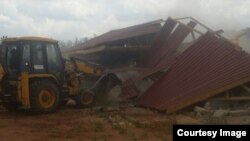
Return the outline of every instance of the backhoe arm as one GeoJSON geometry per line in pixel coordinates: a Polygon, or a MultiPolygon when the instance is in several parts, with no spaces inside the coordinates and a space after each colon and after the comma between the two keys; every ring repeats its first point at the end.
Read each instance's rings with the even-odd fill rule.
{"type": "Polygon", "coordinates": [[[70,73],[74,72],[81,73],[89,75],[101,75],[103,72],[100,66],[94,65],[88,63],[83,61],[79,61],[73,58],[71,58],[69,63],[68,61],[66,64],[66,71],[68,72],[72,72],[70,73]]]}
{"type": "Polygon", "coordinates": [[[86,74],[90,74],[101,75],[102,71],[100,68],[94,67],[84,63],[76,62],[75,63],[76,67],[76,71],[78,72],[82,72],[86,74]]]}

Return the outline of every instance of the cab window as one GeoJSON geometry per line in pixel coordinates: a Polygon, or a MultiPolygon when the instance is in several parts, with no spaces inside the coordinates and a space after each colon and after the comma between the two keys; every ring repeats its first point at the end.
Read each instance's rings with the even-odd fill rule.
{"type": "Polygon", "coordinates": [[[22,65],[22,70],[25,71],[29,71],[30,69],[29,70],[30,60],[30,44],[24,44],[23,49],[23,54],[21,62],[22,61],[21,67],[22,65]]]}
{"type": "Polygon", "coordinates": [[[53,44],[46,44],[47,59],[48,61],[48,70],[51,71],[57,71],[61,69],[62,63],[60,58],[59,53],[56,46],[53,44]]]}
{"type": "Polygon", "coordinates": [[[18,71],[20,67],[19,60],[19,54],[21,54],[17,52],[20,52],[20,48],[19,48],[15,45],[8,45],[7,48],[7,55],[6,53],[7,57],[6,55],[7,59],[7,67],[9,71],[18,71]]]}
{"type": "Polygon", "coordinates": [[[33,67],[35,72],[44,72],[45,70],[44,65],[44,61],[43,48],[41,43],[35,43],[31,46],[34,46],[32,47],[33,51],[32,55],[33,67]]]}

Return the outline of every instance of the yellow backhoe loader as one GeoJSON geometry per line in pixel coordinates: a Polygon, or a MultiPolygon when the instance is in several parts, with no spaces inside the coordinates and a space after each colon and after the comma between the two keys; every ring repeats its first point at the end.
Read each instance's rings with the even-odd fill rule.
{"type": "Polygon", "coordinates": [[[57,41],[52,39],[39,37],[20,37],[18,38],[8,38],[2,39],[0,50],[0,100],[2,105],[10,111],[16,110],[21,107],[26,109],[30,109],[37,113],[47,113],[56,110],[58,106],[69,98],[73,98],[75,100],[78,107],[91,107],[95,100],[95,97],[93,92],[81,82],[81,76],[91,75],[100,76],[102,75],[102,70],[99,66],[95,66],[75,59],[65,60],[62,57],[57,41]]]}

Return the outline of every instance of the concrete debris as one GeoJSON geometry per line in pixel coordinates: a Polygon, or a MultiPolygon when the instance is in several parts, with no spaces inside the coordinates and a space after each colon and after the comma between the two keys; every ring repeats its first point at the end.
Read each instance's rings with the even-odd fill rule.
{"type": "Polygon", "coordinates": [[[235,110],[233,111],[229,111],[229,115],[232,116],[245,116],[250,115],[250,110],[235,110]]]}
{"type": "Polygon", "coordinates": [[[213,114],[213,117],[219,118],[222,117],[229,115],[229,110],[215,110],[213,114]]]}
{"type": "Polygon", "coordinates": [[[129,127],[129,126],[133,126],[132,123],[123,118],[121,115],[111,115],[108,117],[108,121],[111,123],[114,128],[124,128],[122,129],[129,127]]]}
{"type": "Polygon", "coordinates": [[[201,116],[208,115],[212,115],[214,111],[206,109],[207,108],[198,107],[200,106],[195,106],[194,109],[195,114],[196,112],[196,116],[201,116]]]}
{"type": "Polygon", "coordinates": [[[76,105],[75,101],[71,99],[69,99],[66,104],[67,105],[71,105],[69,106],[76,105]]]}
{"type": "Polygon", "coordinates": [[[108,100],[112,101],[121,102],[125,100],[123,99],[122,99],[118,96],[120,96],[122,92],[121,87],[122,86],[118,85],[114,87],[109,91],[108,96],[108,100]]]}
{"type": "Polygon", "coordinates": [[[103,111],[108,112],[115,112],[120,111],[120,108],[118,107],[107,107],[106,109],[105,107],[103,111]]]}
{"type": "Polygon", "coordinates": [[[212,109],[211,105],[211,101],[210,103],[209,101],[205,103],[204,108],[210,110],[212,109]]]}
{"type": "Polygon", "coordinates": [[[194,109],[195,114],[199,117],[200,116],[210,116],[214,117],[219,118],[227,116],[249,116],[250,114],[250,109],[245,109],[239,108],[239,110],[229,109],[218,109],[220,110],[212,109],[207,109],[205,105],[204,107],[195,106],[194,109]]]}
{"type": "Polygon", "coordinates": [[[147,79],[145,80],[140,83],[136,85],[139,91],[140,91],[140,95],[144,94],[147,90],[149,88],[154,84],[154,81],[150,79],[147,79]]]}

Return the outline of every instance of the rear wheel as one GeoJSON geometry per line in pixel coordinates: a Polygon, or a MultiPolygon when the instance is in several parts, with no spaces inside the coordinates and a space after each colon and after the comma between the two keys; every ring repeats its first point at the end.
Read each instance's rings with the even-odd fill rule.
{"type": "Polygon", "coordinates": [[[32,111],[36,112],[37,113],[46,113],[53,112],[58,107],[59,101],[59,92],[57,86],[52,82],[48,80],[40,80],[42,81],[38,81],[32,82],[30,92],[30,103],[32,111]]]}
{"type": "Polygon", "coordinates": [[[77,94],[75,98],[76,104],[78,108],[85,108],[93,106],[95,101],[94,93],[89,90],[83,89],[84,90],[80,90],[78,94],[77,94]]]}

